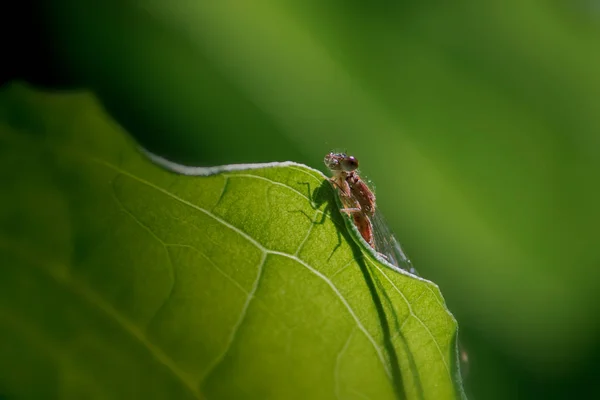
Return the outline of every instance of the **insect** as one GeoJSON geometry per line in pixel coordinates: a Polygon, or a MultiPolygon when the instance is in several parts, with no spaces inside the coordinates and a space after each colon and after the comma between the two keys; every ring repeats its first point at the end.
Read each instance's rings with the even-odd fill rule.
{"type": "MultiPolygon", "coordinates": [[[[417,275],[416,271],[395,237],[384,220],[380,212],[376,212],[376,199],[374,194],[360,176],[358,172],[359,163],[355,157],[342,153],[335,153],[331,152],[325,156],[324,163],[333,175],[330,179],[333,185],[337,189],[344,207],[340,211],[344,212],[353,217],[353,222],[363,239],[384,258],[395,267],[403,269],[417,275]]],[[[467,369],[469,364],[467,352],[459,340],[458,345],[460,360],[463,369],[467,369]]]]}
{"type": "Polygon", "coordinates": [[[376,211],[376,199],[374,194],[358,173],[359,164],[357,159],[344,153],[337,153],[329,152],[324,159],[324,163],[332,174],[330,180],[337,191],[344,207],[340,210],[352,217],[355,226],[365,241],[389,262],[395,266],[415,274],[416,271],[402,249],[399,243],[391,232],[380,213],[376,211]]]}
{"type": "Polygon", "coordinates": [[[346,213],[353,218],[353,222],[364,239],[371,247],[375,248],[374,242],[373,227],[370,218],[374,215],[375,209],[375,196],[359,177],[356,171],[358,167],[358,161],[354,157],[343,154],[329,153],[325,158],[325,164],[329,168],[333,175],[331,181],[337,189],[344,207],[340,210],[346,213]]]}

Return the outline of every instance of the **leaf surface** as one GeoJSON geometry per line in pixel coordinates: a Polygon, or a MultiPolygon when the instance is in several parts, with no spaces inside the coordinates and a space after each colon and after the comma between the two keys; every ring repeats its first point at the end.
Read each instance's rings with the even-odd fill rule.
{"type": "Polygon", "coordinates": [[[40,398],[301,399],[449,399],[463,396],[456,361],[456,322],[446,308],[436,284],[394,271],[380,262],[357,240],[357,233],[346,226],[326,177],[316,170],[291,162],[235,169],[226,168],[209,176],[187,176],[170,172],[150,162],[88,93],[45,94],[14,84],[0,93],[0,173],[4,188],[0,203],[0,393],[12,398],[40,398]]]}

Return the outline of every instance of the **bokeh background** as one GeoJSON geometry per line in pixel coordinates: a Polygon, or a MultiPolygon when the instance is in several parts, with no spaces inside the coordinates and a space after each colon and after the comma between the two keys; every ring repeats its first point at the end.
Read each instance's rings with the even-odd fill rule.
{"type": "Polygon", "coordinates": [[[183,164],[198,165],[295,160],[324,171],[322,156],[332,148],[345,149],[360,159],[363,171],[375,183],[378,205],[422,276],[437,282],[460,326],[460,337],[470,356],[466,388],[470,399],[551,399],[600,398],[600,187],[600,2],[593,0],[414,1],[294,0],[210,1],[206,0],[136,1],[49,0],[44,2],[16,2],[5,12],[3,28],[3,82],[21,78],[47,90],[93,89],[109,113],[147,149],[183,164]]]}

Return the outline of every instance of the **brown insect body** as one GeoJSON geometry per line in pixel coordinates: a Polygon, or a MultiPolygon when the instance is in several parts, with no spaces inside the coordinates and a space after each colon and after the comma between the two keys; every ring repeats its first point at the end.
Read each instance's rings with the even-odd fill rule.
{"type": "Polygon", "coordinates": [[[373,231],[373,227],[370,219],[365,215],[360,213],[356,213],[352,215],[354,224],[359,232],[363,238],[371,247],[375,249],[375,243],[373,231]]]}
{"type": "Polygon", "coordinates": [[[339,191],[341,200],[345,207],[340,210],[352,216],[354,224],[365,241],[373,248],[375,248],[374,234],[371,219],[375,212],[375,196],[365,183],[362,180],[356,171],[358,167],[358,162],[354,157],[343,154],[329,153],[325,158],[324,162],[334,175],[330,180],[339,191]]]}
{"type": "Polygon", "coordinates": [[[358,161],[355,157],[342,153],[331,153],[325,155],[324,162],[333,175],[330,180],[337,191],[344,207],[340,211],[345,213],[352,217],[353,223],[364,240],[380,255],[396,267],[417,274],[414,268],[398,242],[385,223],[380,213],[376,211],[376,199],[374,194],[368,186],[361,178],[358,173],[358,161]]]}
{"type": "Polygon", "coordinates": [[[353,213],[353,221],[359,232],[365,241],[373,248],[375,248],[375,244],[373,228],[371,220],[375,212],[375,197],[373,193],[355,171],[345,173],[346,175],[345,179],[349,187],[352,197],[359,203],[360,212],[353,213]]]}
{"type": "Polygon", "coordinates": [[[346,182],[347,180],[351,192],[355,199],[359,202],[361,209],[367,216],[371,217],[375,214],[376,201],[375,196],[373,193],[355,171],[347,173],[346,182]]]}

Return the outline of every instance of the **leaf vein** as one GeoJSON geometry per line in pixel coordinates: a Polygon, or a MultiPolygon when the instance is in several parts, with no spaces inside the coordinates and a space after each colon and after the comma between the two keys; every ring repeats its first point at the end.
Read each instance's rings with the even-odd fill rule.
{"type": "Polygon", "coordinates": [[[12,252],[23,260],[25,265],[31,266],[49,275],[56,282],[87,301],[90,304],[114,321],[129,335],[143,345],[156,360],[167,368],[173,375],[178,380],[198,399],[203,398],[193,381],[184,371],[180,370],[176,364],[160,347],[156,345],[150,340],[146,336],[141,330],[118,311],[107,301],[90,287],[86,285],[81,281],[73,277],[55,272],[60,269],[55,266],[48,260],[36,258],[32,256],[33,252],[22,249],[17,244],[6,238],[0,237],[0,248],[8,252],[12,252]],[[14,251],[18,249],[21,251],[14,251]]]}
{"type": "MultiPolygon", "coordinates": [[[[285,188],[297,194],[311,203],[314,209],[315,207],[314,201],[307,196],[291,186],[259,175],[245,174],[239,174],[229,174],[225,176],[230,177],[241,177],[254,179],[258,179],[266,181],[276,186],[280,186],[285,188]]],[[[325,214],[325,217],[331,219],[331,216],[321,210],[315,210],[319,214],[325,214]]]]}
{"type": "Polygon", "coordinates": [[[237,336],[237,334],[246,317],[251,302],[254,297],[259,285],[261,279],[263,275],[263,270],[268,254],[264,252],[259,264],[256,278],[243,306],[239,317],[233,327],[225,348],[208,369],[199,382],[200,386],[207,381],[208,378],[211,374],[224,359],[227,354],[230,350],[237,336]]]}
{"type": "Polygon", "coordinates": [[[340,368],[341,360],[347,350],[352,339],[354,335],[355,330],[353,329],[349,335],[347,339],[342,348],[338,354],[336,358],[336,362],[334,371],[334,375],[335,389],[336,397],[340,400],[342,399],[340,392],[340,384],[341,386],[340,379],[339,374],[340,374],[339,370],[340,368]]]}
{"type": "Polygon", "coordinates": [[[122,201],[117,194],[115,186],[114,187],[116,178],[111,181],[112,194],[113,198],[123,213],[127,215],[139,226],[150,234],[154,239],[160,243],[165,252],[169,266],[169,270],[171,275],[171,283],[168,294],[162,303],[153,314],[153,316],[147,321],[147,328],[151,325],[153,321],[169,301],[173,293],[175,285],[175,277],[176,273],[171,254],[168,248],[169,245],[161,238],[149,227],[145,224],[132,212],[127,209],[122,201]]]}
{"type": "Polygon", "coordinates": [[[300,253],[306,242],[307,242],[314,227],[315,223],[314,219],[315,219],[318,213],[316,211],[315,214],[313,218],[313,220],[305,236],[294,253],[293,255],[297,257],[299,253],[300,253]]]}
{"type": "Polygon", "coordinates": [[[372,336],[364,326],[350,305],[334,284],[324,275],[312,267],[308,263],[297,257],[283,252],[267,250],[269,253],[279,255],[296,261],[321,279],[330,287],[340,300],[356,323],[359,329],[366,337],[370,341],[376,352],[389,378],[391,378],[391,373],[380,348],[377,344],[372,336]]]}
{"type": "MultiPolygon", "coordinates": [[[[411,304],[402,292],[393,282],[375,263],[371,261],[371,262],[377,269],[394,288],[400,295],[403,299],[407,305],[409,312],[423,327],[431,338],[435,345],[440,355],[443,364],[451,380],[452,376],[448,365],[438,342],[428,327],[417,315],[412,308],[411,304]]],[[[408,318],[402,323],[404,324],[408,319],[408,318]]]]}

